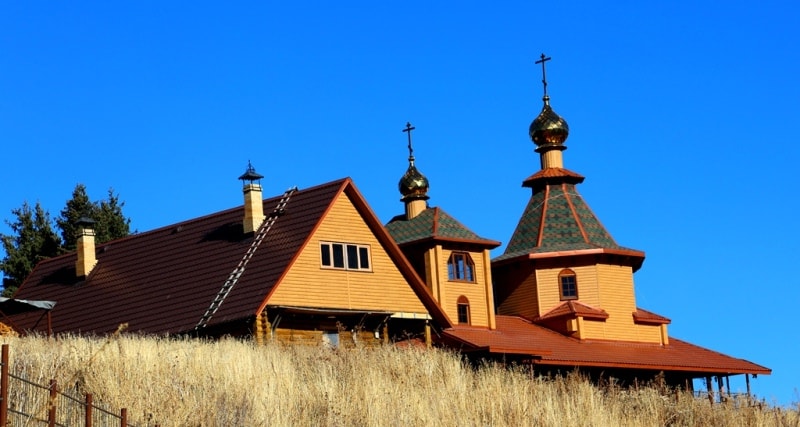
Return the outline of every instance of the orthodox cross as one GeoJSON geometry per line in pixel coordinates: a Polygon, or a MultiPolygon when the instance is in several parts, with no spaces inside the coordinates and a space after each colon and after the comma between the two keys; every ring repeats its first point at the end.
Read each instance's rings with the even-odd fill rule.
{"type": "Polygon", "coordinates": [[[551,59],[551,57],[546,57],[544,53],[542,53],[540,57],[541,59],[535,62],[535,64],[542,64],[542,77],[543,75],[542,81],[544,89],[544,96],[547,97],[547,90],[546,73],[546,69],[545,65],[546,61],[552,60],[551,59]]]}
{"type": "Polygon", "coordinates": [[[402,130],[403,133],[407,132],[408,134],[408,143],[409,157],[413,157],[412,139],[411,132],[411,131],[415,130],[415,126],[414,128],[410,123],[411,122],[407,122],[406,127],[406,128],[402,130]]]}

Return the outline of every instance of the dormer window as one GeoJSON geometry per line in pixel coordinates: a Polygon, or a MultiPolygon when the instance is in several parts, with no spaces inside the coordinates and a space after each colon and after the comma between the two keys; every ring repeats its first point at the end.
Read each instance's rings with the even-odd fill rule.
{"type": "Polygon", "coordinates": [[[453,252],[448,260],[448,280],[453,281],[475,282],[475,266],[469,254],[465,252],[453,252]]]}
{"type": "Polygon", "coordinates": [[[321,264],[323,268],[342,269],[347,270],[368,271],[372,270],[370,266],[369,246],[347,243],[321,242],[320,246],[321,264]]]}
{"type": "Polygon", "coordinates": [[[565,269],[560,272],[558,277],[559,281],[561,300],[571,300],[578,299],[577,284],[576,274],[573,270],[569,269],[565,269]]]}

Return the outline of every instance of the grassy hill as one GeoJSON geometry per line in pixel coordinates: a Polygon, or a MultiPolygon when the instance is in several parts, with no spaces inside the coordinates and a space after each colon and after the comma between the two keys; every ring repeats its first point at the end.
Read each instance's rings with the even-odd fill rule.
{"type": "MultiPolygon", "coordinates": [[[[127,407],[130,421],[138,425],[185,426],[289,426],[293,425],[370,426],[459,426],[470,425],[511,426],[769,426],[800,425],[799,404],[792,408],[752,407],[743,400],[714,405],[688,394],[648,387],[632,390],[609,387],[598,388],[577,376],[551,380],[535,377],[524,367],[505,368],[489,364],[475,369],[451,352],[390,347],[367,350],[336,350],[320,348],[265,346],[230,339],[213,342],[120,336],[110,338],[61,337],[49,340],[41,337],[3,338],[2,342],[10,344],[11,372],[44,384],[54,377],[65,390],[93,393],[95,400],[115,409],[127,407]]],[[[47,397],[15,396],[13,387],[10,402],[21,399],[43,411],[47,408],[47,397]]]]}

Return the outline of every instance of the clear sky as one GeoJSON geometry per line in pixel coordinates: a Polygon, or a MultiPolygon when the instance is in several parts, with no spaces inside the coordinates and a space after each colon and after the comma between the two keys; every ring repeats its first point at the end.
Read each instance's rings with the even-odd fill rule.
{"type": "MultiPolygon", "coordinates": [[[[773,374],[752,381],[754,392],[772,402],[787,404],[800,401],[797,312],[800,295],[796,165],[800,159],[798,105],[800,98],[800,15],[797,1],[733,1],[697,2],[429,2],[162,2],[6,2],[0,9],[0,218],[11,219],[11,209],[38,200],[56,217],[78,182],[86,185],[92,199],[104,198],[109,186],[119,193],[134,229],[144,231],[242,204],[240,176],[249,159],[263,176],[266,195],[278,195],[290,186],[306,187],[350,175],[383,222],[402,211],[396,184],[408,165],[404,124],[413,123],[416,164],[431,182],[431,205],[440,206],[482,236],[507,243],[531,193],[520,182],[540,168],[526,129],[541,107],[541,69],[533,63],[543,51],[552,58],[547,71],[552,108],[569,122],[571,132],[564,155],[565,166],[588,177],[578,189],[619,244],[645,251],[648,257],[635,278],[638,306],[671,317],[670,335],[772,368],[773,374]]],[[[744,378],[733,378],[733,389],[744,389],[744,378]]]]}

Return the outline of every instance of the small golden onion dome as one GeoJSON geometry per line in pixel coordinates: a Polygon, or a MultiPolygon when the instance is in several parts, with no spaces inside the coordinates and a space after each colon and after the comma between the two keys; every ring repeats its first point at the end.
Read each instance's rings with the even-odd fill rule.
{"type": "Polygon", "coordinates": [[[549,96],[544,96],[544,105],[541,111],[531,124],[529,130],[529,134],[532,141],[539,147],[550,147],[563,145],[569,134],[569,127],[565,119],[564,119],[553,111],[549,103],[549,96]]]}
{"type": "Polygon", "coordinates": [[[403,199],[414,198],[428,198],[427,194],[429,187],[428,179],[415,167],[413,156],[409,160],[409,166],[407,170],[400,180],[398,185],[400,193],[403,195],[403,199]]]}

